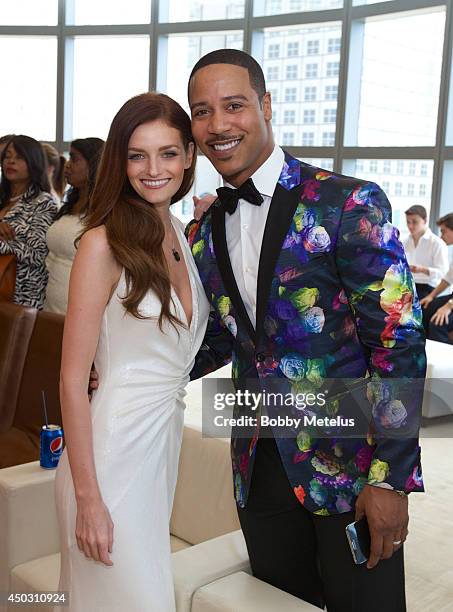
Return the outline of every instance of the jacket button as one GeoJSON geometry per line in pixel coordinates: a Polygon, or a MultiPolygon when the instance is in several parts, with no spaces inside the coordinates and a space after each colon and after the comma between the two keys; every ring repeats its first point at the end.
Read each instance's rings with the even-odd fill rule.
{"type": "Polygon", "coordinates": [[[256,361],[261,363],[265,361],[266,357],[265,353],[264,353],[261,352],[256,354],[256,361]]]}

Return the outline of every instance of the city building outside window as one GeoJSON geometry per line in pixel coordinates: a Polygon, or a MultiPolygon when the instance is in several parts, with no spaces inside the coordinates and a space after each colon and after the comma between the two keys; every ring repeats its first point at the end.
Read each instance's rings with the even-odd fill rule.
{"type": "Polygon", "coordinates": [[[315,122],[316,111],[312,109],[307,110],[306,108],[303,112],[303,123],[306,124],[314,124],[315,122]]]}
{"type": "Polygon", "coordinates": [[[284,113],[284,120],[283,120],[285,125],[290,125],[295,124],[296,118],[296,114],[295,110],[285,110],[284,113]]]}
{"type": "Polygon", "coordinates": [[[335,61],[336,62],[327,62],[326,76],[329,77],[333,77],[338,76],[339,72],[339,62],[335,61]]]}
{"type": "Polygon", "coordinates": [[[336,109],[324,109],[324,123],[335,123],[336,119],[336,109]]]}
{"type": "Polygon", "coordinates": [[[294,132],[283,132],[282,145],[285,146],[294,146],[295,136],[294,132]]]}
{"type": "Polygon", "coordinates": [[[339,38],[329,38],[328,41],[327,53],[338,53],[340,52],[341,44],[341,39],[339,38]]]}
{"type": "Polygon", "coordinates": [[[420,175],[423,176],[427,176],[428,174],[428,167],[426,163],[422,163],[420,167],[420,175]]]}
{"type": "Polygon", "coordinates": [[[314,132],[303,132],[302,135],[302,146],[313,146],[314,144],[314,132]]]}
{"type": "Polygon", "coordinates": [[[396,174],[401,175],[405,174],[404,173],[404,162],[402,161],[397,161],[396,168],[396,174]]]}
{"type": "Polygon", "coordinates": [[[268,48],[268,58],[272,59],[279,58],[280,54],[280,45],[278,44],[270,44],[268,48]]]}
{"type": "Polygon", "coordinates": [[[319,54],[319,50],[320,44],[319,40],[311,40],[307,41],[307,55],[315,55],[319,54]]]}
{"type": "Polygon", "coordinates": [[[322,146],[334,146],[335,142],[335,132],[330,131],[328,132],[323,132],[322,135],[322,146]]]}
{"type": "Polygon", "coordinates": [[[369,169],[371,173],[377,173],[378,169],[378,164],[377,160],[370,160],[369,169]]]}
{"type": "Polygon", "coordinates": [[[279,78],[279,67],[277,66],[271,66],[273,67],[268,67],[267,72],[267,80],[269,81],[278,80],[279,78]]]}
{"type": "Polygon", "coordinates": [[[286,79],[290,79],[293,80],[298,78],[298,66],[296,65],[290,65],[286,66],[286,79]]]}
{"type": "Polygon", "coordinates": [[[337,100],[338,94],[338,86],[336,85],[327,85],[325,88],[325,99],[328,100],[337,100]]]}
{"type": "Polygon", "coordinates": [[[305,77],[308,78],[317,78],[318,76],[318,64],[316,63],[310,63],[306,65],[305,72],[305,77]]]}
{"type": "Polygon", "coordinates": [[[402,183],[400,182],[396,182],[395,185],[395,195],[397,196],[401,196],[402,194],[402,183]]]}
{"type": "Polygon", "coordinates": [[[419,196],[421,197],[425,197],[426,195],[426,185],[424,184],[420,184],[419,187],[419,196]]]}
{"type": "Polygon", "coordinates": [[[296,102],[297,100],[297,89],[295,88],[286,88],[285,91],[285,102],[296,102]]]}
{"type": "Polygon", "coordinates": [[[385,160],[383,164],[383,173],[388,175],[391,174],[391,163],[389,160],[385,160]]]}
{"type": "Polygon", "coordinates": [[[409,165],[409,175],[414,176],[416,173],[416,163],[414,162],[410,162],[409,165]]]}
{"type": "Polygon", "coordinates": [[[410,196],[414,196],[415,194],[415,185],[412,183],[408,183],[407,188],[407,195],[410,196]]]}
{"type": "Polygon", "coordinates": [[[299,55],[299,43],[297,42],[288,42],[287,47],[287,53],[288,57],[300,56],[299,55]]]}
{"type": "Polygon", "coordinates": [[[315,86],[311,86],[309,87],[305,87],[304,90],[304,101],[316,101],[317,89],[315,86]]]}

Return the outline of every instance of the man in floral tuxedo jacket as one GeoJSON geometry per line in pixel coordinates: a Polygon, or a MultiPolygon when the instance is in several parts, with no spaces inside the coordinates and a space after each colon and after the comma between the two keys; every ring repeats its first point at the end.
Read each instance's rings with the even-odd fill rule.
{"type": "MultiPolygon", "coordinates": [[[[195,65],[188,84],[193,133],[199,147],[224,178],[225,187],[218,189],[219,199],[186,232],[212,309],[204,349],[199,353],[191,378],[200,377],[232,360],[235,388],[265,388],[269,382],[281,382],[293,391],[321,389],[327,379],[362,379],[371,375],[372,424],[361,437],[315,436],[303,427],[291,436],[264,435],[258,426],[247,435],[232,430],[232,457],[235,497],[254,575],[330,612],[401,612],[405,609],[403,543],[407,535],[408,515],[407,492],[423,491],[418,440],[418,418],[421,408],[421,392],[392,395],[391,382],[412,379],[411,389],[419,389],[425,374],[424,340],[420,307],[397,231],[391,224],[391,207],[378,185],[332,173],[298,161],[274,145],[271,124],[271,101],[260,66],[245,52],[225,49],[209,53],[195,65]],[[370,561],[365,565],[354,565],[345,534],[345,525],[366,514],[372,538],[370,561]]],[[[348,402],[330,405],[330,416],[340,409],[347,416],[348,402]]]]}

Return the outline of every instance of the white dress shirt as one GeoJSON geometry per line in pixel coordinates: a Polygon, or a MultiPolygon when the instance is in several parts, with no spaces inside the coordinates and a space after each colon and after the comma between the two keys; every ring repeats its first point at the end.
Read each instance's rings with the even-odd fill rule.
{"type": "Polygon", "coordinates": [[[418,273],[413,273],[415,283],[427,284],[432,287],[436,287],[448,269],[449,264],[448,251],[447,246],[443,240],[427,228],[419,240],[416,247],[412,235],[405,239],[403,243],[407,259],[409,264],[421,266],[428,268],[429,274],[418,273]]]}
{"type": "MultiPolygon", "coordinates": [[[[284,163],[284,152],[280,147],[275,146],[270,156],[251,177],[255,186],[262,196],[264,201],[259,207],[240,198],[236,211],[231,215],[227,212],[225,216],[226,238],[228,250],[235,279],[249,317],[254,327],[256,326],[256,315],[257,281],[260,255],[265,226],[272,197],[284,163]]],[[[235,188],[230,184],[224,181],[226,187],[235,188]]]]}
{"type": "MultiPolygon", "coordinates": [[[[448,270],[443,276],[442,280],[444,280],[450,285],[452,285],[453,283],[453,263],[452,263],[449,268],[448,270]]],[[[451,292],[449,291],[444,291],[445,294],[451,292]]]]}

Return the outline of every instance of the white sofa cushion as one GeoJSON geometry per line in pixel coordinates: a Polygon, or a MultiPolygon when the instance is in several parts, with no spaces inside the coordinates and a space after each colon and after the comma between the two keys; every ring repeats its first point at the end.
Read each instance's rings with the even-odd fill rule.
{"type": "Polygon", "coordinates": [[[244,572],[238,572],[199,588],[194,595],[191,612],[254,612],[258,611],[263,612],[299,612],[320,611],[318,608],[264,582],[244,572]]]}

